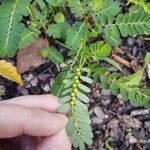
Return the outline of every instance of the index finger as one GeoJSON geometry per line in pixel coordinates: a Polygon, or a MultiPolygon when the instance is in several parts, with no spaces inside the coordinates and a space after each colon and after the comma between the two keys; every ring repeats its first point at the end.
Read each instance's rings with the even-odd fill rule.
{"type": "Polygon", "coordinates": [[[58,102],[58,98],[55,96],[48,94],[50,95],[46,94],[48,95],[36,95],[22,96],[10,99],[11,100],[8,100],[0,102],[0,104],[15,104],[23,106],[30,108],[35,108],[45,110],[51,112],[56,112],[56,110],[60,104],[58,102]]]}

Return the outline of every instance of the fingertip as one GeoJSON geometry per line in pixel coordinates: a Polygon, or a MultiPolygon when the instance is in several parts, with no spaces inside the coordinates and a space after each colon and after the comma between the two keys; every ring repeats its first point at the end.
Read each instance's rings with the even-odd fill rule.
{"type": "Polygon", "coordinates": [[[65,127],[67,125],[68,121],[68,117],[66,115],[60,114],[55,114],[56,118],[60,119],[60,121],[61,119],[63,123],[63,127],[65,127]]]}

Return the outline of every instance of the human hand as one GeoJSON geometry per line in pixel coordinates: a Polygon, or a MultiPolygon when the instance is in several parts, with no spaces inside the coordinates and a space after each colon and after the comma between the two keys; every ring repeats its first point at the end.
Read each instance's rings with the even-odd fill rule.
{"type": "Polygon", "coordinates": [[[16,137],[22,135],[28,135],[18,141],[21,142],[20,146],[22,150],[71,150],[71,145],[68,137],[66,133],[65,128],[67,122],[67,118],[65,115],[59,114],[56,113],[56,110],[59,105],[57,98],[53,96],[49,95],[43,95],[39,96],[24,96],[11,99],[12,100],[4,101],[0,102],[0,139],[7,138],[11,138],[16,137]],[[33,137],[41,137],[39,142],[34,143],[31,142],[33,137]]]}

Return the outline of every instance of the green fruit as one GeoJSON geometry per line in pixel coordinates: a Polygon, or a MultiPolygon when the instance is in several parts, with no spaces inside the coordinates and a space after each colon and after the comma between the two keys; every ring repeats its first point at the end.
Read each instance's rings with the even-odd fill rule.
{"type": "Polygon", "coordinates": [[[57,13],[56,13],[54,17],[54,21],[57,23],[63,23],[65,20],[64,14],[60,12],[59,12],[57,13]]]}
{"type": "Polygon", "coordinates": [[[78,86],[75,84],[72,85],[74,89],[75,88],[78,86]]]}
{"type": "Polygon", "coordinates": [[[76,76],[75,75],[74,80],[77,80],[78,78],[78,76],[76,76]]]}
{"type": "Polygon", "coordinates": [[[80,69],[78,68],[75,70],[78,72],[80,72],[80,69]]]}

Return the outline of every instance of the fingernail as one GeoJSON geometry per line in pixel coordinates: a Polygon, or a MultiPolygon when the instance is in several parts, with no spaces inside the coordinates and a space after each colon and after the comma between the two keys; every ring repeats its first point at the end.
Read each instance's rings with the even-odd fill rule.
{"type": "Polygon", "coordinates": [[[58,114],[56,115],[58,119],[61,119],[65,120],[65,127],[67,125],[68,121],[68,120],[67,116],[60,114],[58,114]]]}

